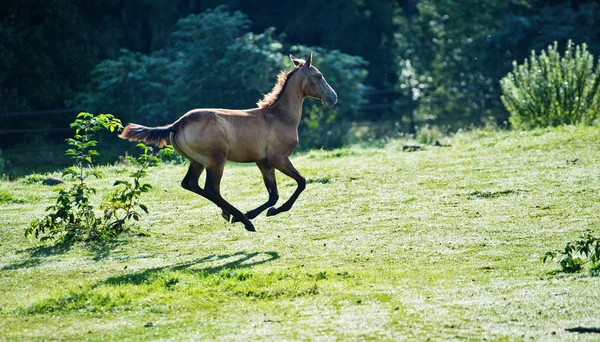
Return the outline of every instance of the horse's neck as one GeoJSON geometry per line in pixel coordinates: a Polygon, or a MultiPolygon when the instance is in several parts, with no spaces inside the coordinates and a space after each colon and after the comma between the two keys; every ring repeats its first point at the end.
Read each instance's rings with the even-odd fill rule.
{"type": "Polygon", "coordinates": [[[294,125],[297,130],[301,119],[302,109],[302,104],[305,96],[304,95],[298,84],[290,84],[281,95],[273,107],[276,118],[294,125]]]}

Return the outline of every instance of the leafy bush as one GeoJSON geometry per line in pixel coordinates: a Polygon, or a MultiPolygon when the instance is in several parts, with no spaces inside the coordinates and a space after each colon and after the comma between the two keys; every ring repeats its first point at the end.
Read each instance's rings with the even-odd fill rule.
{"type": "Polygon", "coordinates": [[[511,113],[510,122],[516,128],[527,129],[577,123],[590,124],[600,116],[600,71],[597,65],[594,73],[594,57],[588,52],[586,44],[574,47],[570,40],[562,58],[557,50],[557,43],[548,47],[548,51],[542,51],[539,57],[533,50],[529,60],[524,61],[522,66],[513,61],[513,71],[501,80],[501,86],[504,94],[501,98],[506,108],[511,113]]]}
{"type": "MultiPolygon", "coordinates": [[[[142,193],[147,192],[152,188],[150,184],[146,183],[143,184],[139,181],[147,174],[146,170],[150,167],[159,164],[160,158],[151,154],[152,148],[141,143],[136,145],[143,151],[136,159],[128,155],[126,159],[138,168],[130,175],[134,181],[118,180],[113,185],[119,188],[101,205],[104,210],[104,222],[106,222],[106,230],[110,236],[116,236],[126,230],[126,222],[132,219],[138,221],[141,214],[136,210],[136,206],[148,214],[148,207],[140,202],[140,197],[142,193]]],[[[169,146],[159,152],[163,155],[173,153],[173,148],[169,146]]]]}
{"type": "Polygon", "coordinates": [[[51,212],[43,218],[34,220],[26,230],[26,235],[34,235],[37,239],[42,234],[42,240],[55,238],[62,235],[66,241],[74,241],[82,239],[94,239],[98,234],[98,230],[101,224],[101,220],[95,216],[90,200],[91,196],[96,193],[96,189],[89,186],[86,181],[91,175],[99,178],[99,174],[90,168],[94,156],[98,155],[97,151],[91,148],[96,147],[97,141],[92,139],[94,133],[102,129],[108,129],[112,131],[122,128],[120,121],[109,114],[100,114],[96,116],[82,112],[70,126],[75,129],[75,137],[67,139],[67,143],[73,147],[65,152],[76,164],[64,170],[63,176],[69,176],[78,182],[70,188],[61,190],[55,204],[45,209],[51,212]]]}
{"type": "Polygon", "coordinates": [[[580,271],[584,264],[591,263],[593,271],[600,269],[600,237],[593,236],[590,231],[587,231],[576,240],[567,243],[564,249],[558,249],[554,251],[547,251],[543,258],[543,262],[554,259],[560,256],[560,260],[558,261],[562,269],[562,271],[570,273],[580,271]]]}
{"type": "Polygon", "coordinates": [[[170,72],[167,68],[169,59],[160,54],[146,55],[122,49],[121,54],[117,59],[105,60],[97,65],[91,74],[93,89],[88,93],[79,95],[79,105],[84,108],[88,108],[100,112],[109,108],[120,117],[129,121],[135,121],[143,117],[152,122],[169,117],[169,109],[171,105],[166,89],[171,82],[170,77],[170,72]]]}
{"type": "Polygon", "coordinates": [[[96,193],[96,189],[89,186],[87,179],[92,176],[99,178],[100,174],[92,169],[93,159],[99,153],[93,149],[97,144],[97,140],[93,140],[94,133],[104,129],[113,131],[122,129],[121,121],[110,114],[100,114],[96,116],[82,112],[70,126],[76,129],[74,137],[66,140],[72,148],[65,152],[76,164],[64,170],[63,176],[68,176],[77,181],[70,188],[61,190],[55,204],[46,208],[47,215],[39,219],[35,219],[25,231],[26,236],[33,236],[42,240],[55,239],[61,239],[69,244],[78,241],[98,241],[117,236],[126,230],[125,223],[131,219],[139,220],[139,213],[135,210],[137,206],[147,213],[147,207],[138,200],[142,192],[146,192],[152,187],[148,184],[141,184],[140,179],[145,176],[147,167],[157,164],[160,159],[149,154],[150,148],[142,144],[137,145],[143,149],[143,154],[136,159],[129,158],[138,168],[132,175],[133,182],[118,180],[114,185],[120,187],[101,207],[104,211],[104,216],[97,216],[91,202],[92,196],[96,193]]]}

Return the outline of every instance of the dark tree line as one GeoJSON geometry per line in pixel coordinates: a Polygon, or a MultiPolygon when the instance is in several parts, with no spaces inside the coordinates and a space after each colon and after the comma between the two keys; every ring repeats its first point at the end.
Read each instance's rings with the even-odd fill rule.
{"type": "MultiPolygon", "coordinates": [[[[577,44],[586,42],[594,56],[600,56],[600,6],[596,1],[514,0],[501,1],[493,0],[315,0],[295,1],[267,0],[259,2],[236,0],[71,0],[36,1],[32,0],[8,0],[0,8],[0,113],[76,107],[83,110],[126,111],[124,120],[140,115],[131,112],[143,99],[131,94],[129,103],[123,98],[111,108],[101,108],[99,101],[112,104],[109,90],[103,93],[109,79],[123,83],[112,66],[144,67],[128,81],[131,87],[144,86],[148,97],[173,96],[172,90],[179,86],[175,71],[191,73],[188,77],[197,80],[203,75],[193,75],[194,69],[177,69],[174,63],[185,61],[177,52],[200,53],[196,62],[199,70],[203,58],[212,63],[224,58],[242,58],[245,53],[252,58],[268,57],[274,67],[264,69],[265,74],[286,65],[278,58],[292,51],[300,52],[310,48],[320,48],[323,54],[339,51],[328,63],[345,65],[350,75],[342,77],[343,70],[334,70],[339,81],[360,84],[362,89],[352,88],[350,97],[340,92],[340,107],[335,114],[316,109],[308,114],[307,128],[346,121],[397,121],[409,128],[417,123],[428,122],[458,127],[490,120],[502,122],[508,117],[499,100],[499,81],[511,68],[512,60],[522,61],[532,49],[539,50],[556,41],[563,47],[570,38],[577,44]],[[184,45],[173,34],[182,30],[181,21],[221,5],[230,16],[239,11],[246,19],[229,38],[213,36],[214,52],[184,45]],[[241,44],[232,50],[232,41],[241,44]],[[82,104],[95,108],[79,108],[82,104]]],[[[0,125],[3,129],[21,127],[54,127],[68,123],[73,118],[0,116],[0,125]]],[[[247,86],[253,90],[239,96],[243,101],[235,106],[248,106],[274,83],[274,75],[267,75],[266,80],[247,86]]],[[[178,98],[161,102],[165,110],[182,111],[184,107],[195,103],[178,98]],[[183,106],[174,108],[175,101],[183,106]]],[[[224,87],[231,82],[227,73],[214,75],[214,85],[224,87]]],[[[200,104],[214,105],[214,98],[204,97],[200,104]]],[[[1,148],[6,148],[7,135],[0,135],[3,141],[1,148]]],[[[16,146],[19,139],[10,139],[16,146]]],[[[262,69],[254,75],[260,78],[262,69]]]]}

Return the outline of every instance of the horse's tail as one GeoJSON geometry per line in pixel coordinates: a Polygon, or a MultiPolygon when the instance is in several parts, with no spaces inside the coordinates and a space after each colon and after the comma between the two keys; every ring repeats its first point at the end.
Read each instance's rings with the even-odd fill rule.
{"type": "Polygon", "coordinates": [[[123,131],[119,136],[120,138],[135,141],[142,142],[148,144],[152,144],[157,146],[162,147],[167,144],[167,139],[170,136],[171,132],[175,132],[174,124],[169,125],[160,127],[148,127],[136,124],[130,124],[125,127],[123,131]]]}

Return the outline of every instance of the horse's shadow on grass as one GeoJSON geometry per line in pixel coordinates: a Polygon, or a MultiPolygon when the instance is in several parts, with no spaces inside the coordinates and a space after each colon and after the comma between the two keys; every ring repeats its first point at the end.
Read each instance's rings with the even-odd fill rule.
{"type": "Polygon", "coordinates": [[[100,284],[109,285],[124,285],[128,284],[135,285],[150,283],[162,273],[171,271],[184,271],[188,273],[193,273],[198,275],[205,276],[217,273],[223,270],[235,270],[247,268],[266,263],[279,259],[279,255],[275,252],[270,251],[268,252],[255,252],[251,253],[239,252],[231,254],[215,255],[208,256],[194,260],[167,266],[152,268],[139,272],[134,272],[108,278],[100,284]],[[213,264],[222,262],[224,262],[218,265],[213,264]],[[207,266],[201,267],[203,265],[207,266]]]}

